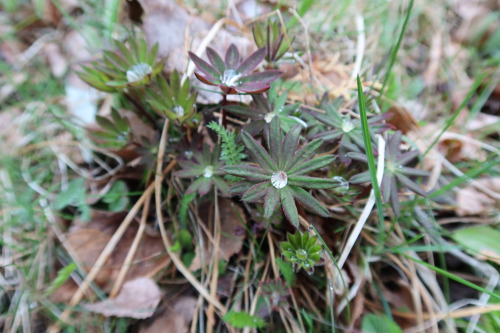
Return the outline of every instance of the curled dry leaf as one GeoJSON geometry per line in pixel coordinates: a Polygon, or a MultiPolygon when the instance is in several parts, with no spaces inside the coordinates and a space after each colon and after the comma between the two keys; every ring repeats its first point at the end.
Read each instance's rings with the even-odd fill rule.
{"type": "MultiPolygon", "coordinates": [[[[75,220],[73,224],[74,226],[66,235],[67,243],[81,262],[86,272],[90,270],[115,231],[123,220],[126,214],[122,213],[116,213],[93,211],[91,221],[86,223],[75,220]]],[[[170,259],[165,252],[163,243],[160,237],[144,234],[142,238],[126,277],[126,281],[142,277],[151,277],[164,268],[170,259]]],[[[95,279],[95,283],[106,291],[110,290],[114,283],[124,262],[138,229],[137,224],[132,224],[125,233],[108,260],[95,279]]],[[[72,296],[78,287],[70,280],[54,292],[51,296],[53,302],[67,302],[72,296]]]]}
{"type": "MultiPolygon", "coordinates": [[[[500,209],[500,200],[496,200],[490,196],[471,185],[470,185],[465,188],[458,190],[456,197],[457,204],[455,210],[458,216],[479,215],[484,215],[500,209]]],[[[500,178],[490,178],[488,179],[482,179],[477,181],[478,185],[494,193],[500,194],[500,178]]]]}
{"type": "MultiPolygon", "coordinates": [[[[241,223],[245,218],[244,212],[240,206],[233,204],[230,199],[219,198],[219,204],[221,223],[221,238],[218,253],[219,260],[227,261],[235,254],[239,253],[242,247],[244,236],[239,231],[245,226],[241,223]]],[[[205,240],[204,243],[206,247],[203,251],[203,258],[200,252],[200,248],[197,247],[195,256],[191,264],[190,269],[192,271],[199,269],[204,265],[209,264],[212,259],[213,247],[209,240],[205,240]]]]}
{"type": "Polygon", "coordinates": [[[138,319],[144,319],[152,316],[161,299],[161,291],[154,280],[142,277],[126,282],[123,286],[117,297],[113,299],[109,299],[99,302],[91,304],[85,304],[84,308],[95,313],[99,313],[107,317],[111,316],[124,317],[128,317],[138,319]]]}
{"type": "Polygon", "coordinates": [[[193,318],[197,300],[193,297],[189,296],[185,296],[174,299],[176,300],[169,300],[167,304],[167,309],[166,309],[155,315],[155,317],[151,318],[152,322],[146,322],[142,324],[139,333],[185,333],[189,332],[189,324],[193,318]]]}

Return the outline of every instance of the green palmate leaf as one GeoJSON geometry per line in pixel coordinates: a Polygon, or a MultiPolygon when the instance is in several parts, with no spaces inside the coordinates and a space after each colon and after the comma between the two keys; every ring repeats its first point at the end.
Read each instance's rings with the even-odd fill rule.
{"type": "Polygon", "coordinates": [[[271,172],[259,167],[247,165],[239,165],[235,166],[227,166],[222,169],[228,173],[236,176],[243,177],[253,180],[260,181],[264,181],[269,180],[271,176],[271,172]]]}
{"type": "Polygon", "coordinates": [[[224,73],[224,72],[226,68],[225,64],[223,60],[219,55],[219,54],[209,47],[207,47],[206,53],[208,58],[211,63],[220,73],[224,73]]]}
{"type": "MultiPolygon", "coordinates": [[[[281,158],[284,164],[292,159],[292,158],[296,152],[296,148],[299,142],[301,130],[302,129],[300,125],[295,125],[286,135],[283,143],[282,152],[282,158],[281,158]]],[[[285,169],[288,165],[282,165],[285,169]]]]}
{"type": "Polygon", "coordinates": [[[302,163],[311,157],[321,145],[323,142],[319,139],[315,139],[309,143],[304,146],[296,152],[293,158],[286,164],[285,169],[289,169],[298,164],[302,163]]]}
{"type": "Polygon", "coordinates": [[[325,155],[310,160],[305,162],[304,163],[293,168],[289,170],[289,173],[294,175],[302,175],[316,170],[327,166],[332,164],[336,158],[335,156],[331,155],[325,155]]]}
{"type": "Polygon", "coordinates": [[[209,79],[218,79],[222,73],[219,73],[216,69],[193,53],[189,51],[189,55],[192,61],[195,63],[196,67],[206,75],[207,75],[209,79]]]}
{"type": "Polygon", "coordinates": [[[303,189],[299,187],[292,186],[290,188],[294,197],[303,205],[310,210],[319,215],[325,217],[329,217],[330,215],[327,209],[317,200],[309,193],[303,189]]]}
{"type": "Polygon", "coordinates": [[[261,317],[253,316],[246,312],[238,312],[231,310],[223,318],[223,320],[232,326],[239,329],[248,328],[263,328],[266,324],[265,322],[261,317]]]}
{"type": "Polygon", "coordinates": [[[236,70],[238,72],[243,73],[247,73],[252,71],[261,63],[265,56],[266,50],[265,48],[259,48],[258,50],[253,53],[244,61],[240,64],[236,70]]]}
{"type": "Polygon", "coordinates": [[[242,137],[244,142],[248,149],[248,152],[253,158],[258,163],[265,169],[269,171],[276,170],[278,168],[276,164],[272,159],[268,152],[264,148],[264,147],[255,140],[251,135],[244,131],[242,131],[242,137]]]}
{"type": "Polygon", "coordinates": [[[231,69],[236,69],[240,63],[240,59],[239,52],[237,48],[234,44],[231,44],[226,53],[225,58],[226,68],[231,69]]]}
{"type": "Polygon", "coordinates": [[[288,179],[288,184],[313,189],[327,189],[335,187],[338,183],[336,180],[319,178],[306,176],[290,176],[288,179]]]}
{"type": "Polygon", "coordinates": [[[266,218],[270,218],[275,212],[280,202],[280,194],[278,190],[274,188],[271,187],[267,192],[267,193],[264,199],[264,217],[266,218]]]}
{"type": "Polygon", "coordinates": [[[293,195],[289,187],[285,187],[280,190],[281,199],[283,210],[287,218],[295,227],[299,227],[299,217],[296,205],[295,204],[293,195]]]}
{"type": "Polygon", "coordinates": [[[254,202],[259,200],[263,198],[267,193],[267,192],[272,186],[271,182],[267,181],[266,182],[262,182],[255,185],[249,188],[243,195],[242,200],[250,202],[254,202]]]}

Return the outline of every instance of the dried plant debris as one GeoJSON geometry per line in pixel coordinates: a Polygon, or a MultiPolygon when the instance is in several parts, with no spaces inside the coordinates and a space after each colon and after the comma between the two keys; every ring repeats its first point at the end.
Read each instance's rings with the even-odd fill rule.
{"type": "Polygon", "coordinates": [[[429,8],[416,1],[397,4],[382,1],[364,4],[303,1],[294,7],[284,2],[230,1],[222,4],[209,1],[178,3],[172,0],[94,1],[5,1],[0,16],[0,102],[3,136],[0,175],[0,230],[2,234],[0,306],[3,331],[68,331],[207,332],[268,331],[304,332],[343,331],[386,332],[446,331],[495,332],[499,322],[496,286],[500,251],[497,245],[499,196],[498,135],[498,8],[490,2],[454,1],[429,8]],[[371,183],[381,175],[379,188],[371,183]]]}

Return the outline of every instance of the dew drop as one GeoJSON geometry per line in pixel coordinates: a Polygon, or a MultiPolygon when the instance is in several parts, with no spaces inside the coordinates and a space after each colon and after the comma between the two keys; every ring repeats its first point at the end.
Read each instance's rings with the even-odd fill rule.
{"type": "Polygon", "coordinates": [[[236,72],[234,69],[226,69],[223,74],[220,78],[222,84],[228,87],[232,87],[241,84],[240,77],[241,79],[241,74],[236,72]]]}
{"type": "Polygon", "coordinates": [[[349,189],[349,185],[348,181],[344,178],[339,176],[335,176],[331,178],[339,183],[338,184],[333,190],[338,193],[341,194],[346,194],[349,189]]]}
{"type": "Polygon", "coordinates": [[[277,115],[273,112],[270,112],[265,115],[264,119],[266,123],[271,123],[272,119],[277,115]]]}
{"type": "Polygon", "coordinates": [[[213,173],[213,167],[211,166],[207,166],[203,171],[203,175],[205,178],[209,178],[212,177],[213,173]]]}
{"type": "Polygon", "coordinates": [[[173,110],[174,113],[179,117],[185,116],[184,115],[185,111],[183,107],[179,105],[175,105],[172,110],[173,110]]]}
{"type": "Polygon", "coordinates": [[[128,69],[126,73],[127,79],[127,81],[130,83],[136,82],[141,80],[148,75],[152,74],[152,67],[149,65],[145,63],[134,64],[130,69],[128,69]]]}
{"type": "Polygon", "coordinates": [[[287,184],[287,174],[283,171],[278,171],[274,173],[273,173],[271,177],[271,182],[274,187],[278,189],[280,189],[286,186],[287,184]]]}

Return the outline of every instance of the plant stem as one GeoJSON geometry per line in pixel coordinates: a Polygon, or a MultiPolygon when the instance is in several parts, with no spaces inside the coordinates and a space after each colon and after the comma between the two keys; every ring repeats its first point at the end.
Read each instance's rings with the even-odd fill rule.
{"type": "Polygon", "coordinates": [[[222,122],[222,126],[225,128],[227,128],[227,119],[226,115],[225,106],[228,104],[227,99],[227,95],[225,94],[223,94],[223,99],[221,103],[221,108],[222,122]]]}

